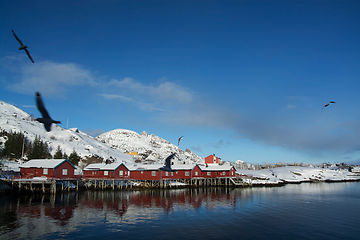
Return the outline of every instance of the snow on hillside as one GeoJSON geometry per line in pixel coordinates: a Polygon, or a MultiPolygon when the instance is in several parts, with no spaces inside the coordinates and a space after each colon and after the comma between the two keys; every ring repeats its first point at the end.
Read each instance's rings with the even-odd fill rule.
{"type": "Polygon", "coordinates": [[[312,167],[305,167],[290,166],[286,167],[280,167],[276,168],[264,169],[259,171],[253,170],[236,170],[237,174],[246,175],[252,177],[251,183],[256,185],[257,184],[276,184],[281,182],[292,183],[297,183],[313,181],[333,181],[356,180],[360,180],[360,175],[343,169],[332,169],[312,167]]]}
{"type": "MultiPolygon", "coordinates": [[[[42,124],[36,121],[34,117],[25,112],[19,108],[7,103],[3,101],[0,101],[0,131],[4,130],[8,132],[12,131],[15,132],[22,132],[29,140],[34,141],[36,135],[40,136],[41,140],[47,142],[51,150],[51,154],[54,155],[58,146],[68,155],[70,155],[74,149],[81,158],[96,156],[102,157],[104,160],[109,159],[118,162],[133,163],[135,158],[121,151],[112,148],[107,145],[96,140],[92,137],[82,132],[75,128],[69,129],[64,129],[57,125],[53,124],[50,132],[47,132],[42,124]]],[[[0,141],[5,142],[4,137],[0,141]]]]}
{"type": "Polygon", "coordinates": [[[137,158],[146,161],[163,163],[163,159],[164,159],[172,153],[174,152],[179,156],[172,161],[176,164],[186,164],[193,163],[204,164],[204,159],[198,156],[190,150],[188,148],[184,151],[177,146],[157,136],[152,134],[150,135],[144,131],[140,134],[133,131],[122,129],[117,129],[102,134],[96,137],[97,140],[107,144],[113,148],[118,149],[124,152],[137,152],[138,154],[137,158]]]}

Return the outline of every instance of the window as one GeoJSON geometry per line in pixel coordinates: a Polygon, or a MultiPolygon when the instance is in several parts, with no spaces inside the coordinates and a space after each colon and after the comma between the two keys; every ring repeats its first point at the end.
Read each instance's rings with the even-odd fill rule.
{"type": "Polygon", "coordinates": [[[198,172],[196,170],[195,175],[196,176],[198,176],[198,172]]]}
{"type": "Polygon", "coordinates": [[[67,175],[68,171],[68,169],[62,169],[62,175],[67,175]]]}
{"type": "Polygon", "coordinates": [[[46,175],[48,174],[48,169],[46,168],[43,169],[43,174],[46,175]]]}
{"type": "Polygon", "coordinates": [[[143,174],[143,171],[141,171],[141,174],[143,174]]]}
{"type": "Polygon", "coordinates": [[[165,176],[168,176],[168,172],[165,172],[165,176]]]}
{"type": "Polygon", "coordinates": [[[108,176],[108,171],[104,171],[104,176],[108,176]]]}
{"type": "Polygon", "coordinates": [[[173,176],[173,172],[171,172],[171,176],[173,176]]]}
{"type": "Polygon", "coordinates": [[[207,172],[207,176],[211,176],[211,172],[207,172]]]}
{"type": "Polygon", "coordinates": [[[119,173],[120,176],[123,176],[124,174],[123,170],[120,170],[119,173]]]}
{"type": "Polygon", "coordinates": [[[152,176],[156,176],[156,171],[152,171],[152,176]]]}
{"type": "Polygon", "coordinates": [[[225,170],[222,174],[223,174],[224,177],[226,174],[225,170]]]}
{"type": "Polygon", "coordinates": [[[189,172],[187,170],[185,173],[185,176],[189,176],[189,172]]]}

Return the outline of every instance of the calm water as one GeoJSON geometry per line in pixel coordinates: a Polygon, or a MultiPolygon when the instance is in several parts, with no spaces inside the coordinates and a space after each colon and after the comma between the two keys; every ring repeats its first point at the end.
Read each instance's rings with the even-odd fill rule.
{"type": "Polygon", "coordinates": [[[54,197],[40,195],[36,196],[8,196],[0,195],[0,239],[7,239],[135,239],[317,239],[360,239],[360,182],[347,182],[345,183],[307,183],[269,188],[224,189],[218,188],[141,191],[91,191],[58,195],[54,197]]]}

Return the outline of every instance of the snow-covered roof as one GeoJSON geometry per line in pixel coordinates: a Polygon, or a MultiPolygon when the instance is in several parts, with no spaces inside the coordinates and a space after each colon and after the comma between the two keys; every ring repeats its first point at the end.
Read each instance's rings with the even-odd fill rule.
{"type": "Polygon", "coordinates": [[[165,165],[159,164],[147,164],[149,165],[143,164],[134,164],[132,165],[126,165],[127,168],[131,171],[142,171],[149,170],[147,171],[153,170],[151,171],[160,170],[158,169],[162,167],[165,165]]]}
{"type": "Polygon", "coordinates": [[[115,170],[123,164],[124,163],[119,163],[115,162],[116,163],[104,164],[106,163],[101,163],[89,164],[86,168],[85,166],[84,171],[93,170],[115,170]]]}
{"type": "Polygon", "coordinates": [[[230,171],[233,166],[229,165],[220,165],[210,164],[207,166],[200,166],[200,169],[203,171],[230,171]]]}
{"type": "Polygon", "coordinates": [[[60,165],[64,162],[68,160],[65,159],[33,159],[21,165],[20,168],[55,168],[60,165]]]}
{"type": "Polygon", "coordinates": [[[178,165],[173,165],[170,167],[174,170],[190,170],[194,169],[194,167],[198,164],[176,164],[178,165]]]}

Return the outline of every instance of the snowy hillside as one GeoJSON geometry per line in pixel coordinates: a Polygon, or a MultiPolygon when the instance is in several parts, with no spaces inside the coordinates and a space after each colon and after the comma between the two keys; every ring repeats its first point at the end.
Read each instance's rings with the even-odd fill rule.
{"type": "Polygon", "coordinates": [[[251,181],[253,185],[260,184],[276,184],[285,182],[286,183],[294,183],[324,181],[331,181],[360,180],[360,174],[354,172],[350,172],[345,169],[333,169],[313,167],[305,167],[290,166],[286,167],[281,167],[259,170],[261,171],[251,170],[239,170],[235,171],[240,175],[252,177],[251,181]]]}
{"type": "MultiPolygon", "coordinates": [[[[66,130],[55,124],[53,124],[50,132],[47,132],[42,124],[34,120],[34,117],[14,106],[3,101],[0,101],[0,131],[4,130],[8,132],[12,131],[15,132],[22,132],[30,141],[34,141],[36,135],[40,136],[42,141],[46,141],[51,149],[51,154],[54,155],[58,146],[68,155],[70,155],[74,149],[81,158],[97,156],[101,157],[104,161],[108,159],[118,162],[133,163],[134,159],[133,157],[96,140],[92,137],[80,131],[75,128],[66,130]]],[[[3,137],[0,141],[4,142],[3,137]]]]}
{"type": "MultiPolygon", "coordinates": [[[[69,129],[64,129],[57,125],[53,124],[50,132],[47,132],[42,124],[36,121],[34,117],[19,108],[0,100],[0,131],[4,130],[8,132],[22,132],[30,141],[34,141],[36,135],[40,136],[41,140],[47,142],[51,150],[51,154],[54,155],[58,146],[69,156],[74,149],[82,159],[98,156],[104,160],[109,159],[117,162],[132,163],[137,159],[142,160],[146,163],[152,163],[154,162],[163,164],[165,158],[173,152],[177,153],[178,158],[174,158],[175,164],[184,163],[193,163],[204,164],[204,159],[198,156],[189,149],[185,151],[165,140],[155,135],[150,135],[145,132],[139,134],[129,130],[120,129],[107,132],[94,138],[82,132],[75,128],[69,129]],[[136,158],[124,152],[134,152],[140,153],[136,158]]],[[[5,142],[5,138],[0,138],[0,142],[5,142]]]]}
{"type": "Polygon", "coordinates": [[[150,162],[154,162],[152,161],[163,163],[163,159],[164,159],[172,153],[175,152],[177,155],[179,157],[173,160],[175,164],[192,163],[204,164],[204,159],[198,156],[189,149],[183,150],[167,141],[157,136],[152,134],[150,135],[144,131],[140,134],[133,131],[122,129],[117,129],[102,134],[94,138],[99,141],[107,144],[113,148],[118,149],[124,152],[137,152],[138,154],[137,159],[150,162]]]}

